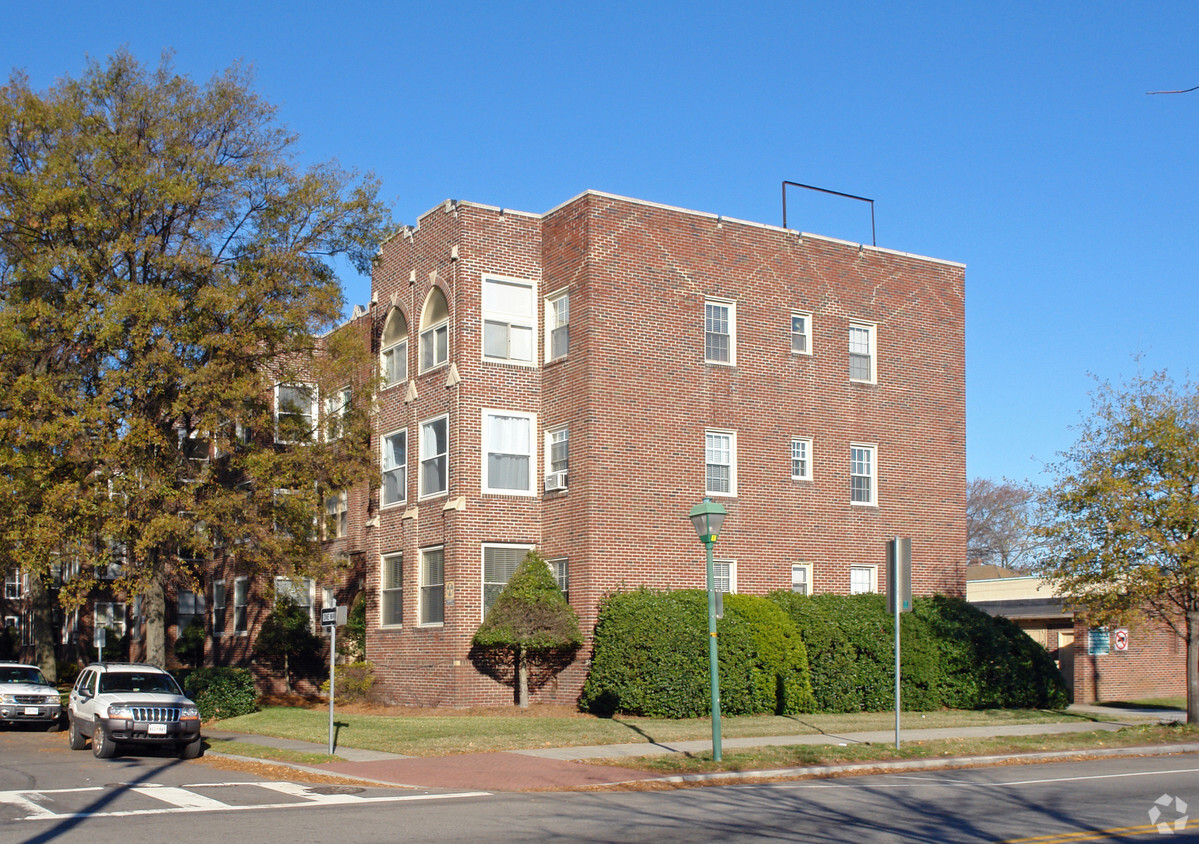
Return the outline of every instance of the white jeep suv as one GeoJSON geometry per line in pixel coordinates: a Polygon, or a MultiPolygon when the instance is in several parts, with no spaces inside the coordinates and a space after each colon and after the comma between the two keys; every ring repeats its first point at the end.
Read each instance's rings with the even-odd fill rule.
{"type": "Polygon", "coordinates": [[[38,723],[53,731],[58,729],[62,712],[61,699],[58,690],[47,681],[37,666],[12,662],[0,662],[0,724],[38,723]]]}
{"type": "Polygon", "coordinates": [[[183,695],[173,677],[163,669],[148,665],[104,662],[91,664],[80,675],[70,693],[68,704],[69,746],[74,750],[83,750],[87,737],[91,739],[94,756],[109,759],[116,754],[121,744],[172,745],[181,758],[193,759],[203,754],[199,712],[195,703],[183,695]]]}

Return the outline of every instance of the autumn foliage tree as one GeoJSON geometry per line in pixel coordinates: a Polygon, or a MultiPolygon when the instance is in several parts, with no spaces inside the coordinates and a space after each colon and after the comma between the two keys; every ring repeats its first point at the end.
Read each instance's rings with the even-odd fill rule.
{"type": "Polygon", "coordinates": [[[1123,385],[1101,384],[1093,394],[1092,410],[1078,427],[1078,438],[1054,468],[1054,480],[1039,499],[1041,520],[1036,533],[1046,544],[1036,563],[1035,570],[1053,583],[1056,592],[1081,608],[1091,624],[1117,624],[1141,616],[1163,623],[1186,641],[1187,714],[1189,723],[1199,723],[1199,385],[1189,382],[1178,386],[1164,373],[1138,377],[1123,385]]]}
{"type": "Polygon", "coordinates": [[[340,321],[344,302],[334,263],[340,256],[364,273],[390,222],[373,180],[324,163],[303,167],[297,160],[294,136],[277,122],[274,108],[254,94],[248,72],[236,65],[201,85],[175,72],[168,57],[153,69],[123,51],[39,92],[18,72],[0,92],[0,489],[0,568],[18,566],[49,584],[51,571],[79,571],[63,588],[60,600],[78,605],[94,585],[94,570],[118,561],[117,593],[144,601],[148,662],[165,662],[165,590],[172,582],[194,589],[203,560],[216,553],[230,554],[241,571],[314,572],[327,565],[311,519],[325,491],[344,489],[369,472],[368,421],[373,384],[367,344],[352,332],[327,332],[340,321]],[[323,436],[319,400],[348,388],[353,399],[336,413],[337,436],[323,436]]]}
{"type": "Polygon", "coordinates": [[[547,653],[576,650],[583,642],[576,613],[567,603],[545,559],[535,551],[530,551],[516,569],[496,599],[474,637],[473,644],[480,648],[507,651],[512,658],[518,703],[522,708],[529,705],[528,681],[529,661],[547,653]]]}

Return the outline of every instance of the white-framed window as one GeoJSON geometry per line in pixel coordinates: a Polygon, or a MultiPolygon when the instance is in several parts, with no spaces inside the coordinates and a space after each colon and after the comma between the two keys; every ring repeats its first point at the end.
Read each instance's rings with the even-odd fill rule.
{"type": "Polygon", "coordinates": [[[524,280],[484,275],[482,283],[483,329],[483,357],[489,360],[523,363],[533,363],[536,359],[536,291],[534,282],[524,280]]]}
{"type": "Polygon", "coordinates": [[[248,608],[249,586],[248,577],[237,577],[234,583],[234,634],[239,635],[248,635],[248,608]]]}
{"type": "Polygon", "coordinates": [[[439,625],[444,623],[444,547],[420,549],[420,585],[419,608],[419,625],[439,625]]]}
{"type": "Polygon", "coordinates": [[[535,475],[534,447],[537,417],[533,414],[512,411],[484,410],[482,414],[483,454],[483,492],[488,493],[517,494],[534,494],[533,479],[535,475]]]}
{"type": "Polygon", "coordinates": [[[315,594],[314,581],[310,578],[289,578],[276,576],[275,581],[275,605],[278,606],[284,599],[289,600],[295,605],[307,613],[311,625],[315,623],[314,601],[315,594]]]}
{"type": "Polygon", "coordinates": [[[406,499],[407,485],[407,430],[399,430],[383,436],[381,465],[382,471],[382,480],[381,507],[404,503],[406,499]]]}
{"type": "Polygon", "coordinates": [[[402,383],[407,380],[408,329],[407,321],[399,308],[392,308],[385,323],[381,338],[380,364],[384,388],[402,383]]]}
{"type": "MultiPolygon", "coordinates": [[[[94,609],[94,615],[95,631],[105,627],[114,631],[117,636],[124,636],[126,632],[126,604],[122,602],[96,602],[94,609]]],[[[116,643],[108,642],[111,647],[116,643]]]]}
{"type": "Polygon", "coordinates": [[[403,583],[403,552],[382,555],[380,571],[380,627],[397,627],[402,625],[403,617],[402,587],[403,583]]]}
{"type": "Polygon", "coordinates": [[[300,383],[278,384],[275,390],[275,422],[276,442],[283,444],[312,441],[316,426],[316,390],[313,385],[300,383]]]}
{"type": "Polygon", "coordinates": [[[736,560],[713,560],[714,591],[729,594],[736,593],[736,560]]]}
{"type": "Polygon", "coordinates": [[[483,599],[482,614],[484,618],[516,569],[533,546],[512,544],[485,544],[482,549],[483,567],[482,597],[483,599]]]}
{"type": "Polygon", "coordinates": [[[213,590],[213,636],[218,637],[224,635],[226,627],[226,584],[224,580],[214,581],[213,590]]]}
{"type": "Polygon", "coordinates": [[[798,594],[807,595],[813,595],[812,578],[812,564],[796,563],[791,565],[791,591],[798,594]]]}
{"type": "Polygon", "coordinates": [[[205,597],[203,592],[196,592],[184,589],[179,589],[177,593],[176,619],[179,636],[196,620],[203,625],[205,612],[205,597]]]}
{"type": "Polygon", "coordinates": [[[791,316],[791,351],[796,354],[812,354],[812,315],[806,312],[792,311],[791,316]]]}
{"type": "Polygon", "coordinates": [[[707,430],[705,434],[705,492],[711,495],[736,496],[736,433],[731,431],[707,430]]]}
{"type": "Polygon", "coordinates": [[[419,449],[420,474],[419,479],[419,498],[425,498],[446,494],[448,487],[448,415],[444,415],[422,422],[420,426],[419,449]]]}
{"type": "Polygon", "coordinates": [[[331,441],[343,437],[345,428],[344,420],[350,408],[352,397],[352,389],[348,386],[335,390],[324,398],[324,415],[326,439],[331,441]]]}
{"type": "Polygon", "coordinates": [[[850,566],[850,594],[872,593],[877,591],[877,566],[850,566]]]}
{"type": "Polygon", "coordinates": [[[20,571],[15,571],[6,574],[4,584],[4,596],[6,600],[15,600],[20,599],[22,582],[20,571]]]}
{"type": "Polygon", "coordinates": [[[795,480],[812,480],[813,475],[812,458],[812,438],[796,437],[791,439],[791,478],[795,480]]]}
{"type": "Polygon", "coordinates": [[[5,615],[3,621],[3,626],[6,628],[11,628],[20,630],[20,620],[18,616],[12,615],[5,615]]]}
{"type": "Polygon", "coordinates": [[[850,322],[848,336],[849,352],[849,373],[851,381],[874,383],[876,379],[876,326],[870,323],[850,322]]]}
{"type": "Polygon", "coordinates": [[[547,561],[550,567],[558,587],[568,602],[569,600],[569,566],[567,557],[551,558],[547,561]]]}
{"type": "Polygon", "coordinates": [[[331,493],[325,497],[325,522],[324,527],[325,539],[329,540],[343,538],[348,534],[348,491],[342,490],[331,493]]]}
{"type": "Polygon", "coordinates": [[[704,340],[705,345],[704,358],[705,362],[732,365],[736,365],[736,303],[730,300],[716,299],[705,299],[704,340]]]}
{"type": "Polygon", "coordinates": [[[569,463],[569,430],[565,427],[559,427],[545,431],[545,458],[547,479],[546,491],[567,486],[569,463]]]}
{"type": "Polygon", "coordinates": [[[546,320],[547,342],[546,357],[547,361],[556,360],[567,356],[569,348],[569,296],[567,292],[554,293],[546,299],[546,320]]]}
{"type": "Polygon", "coordinates": [[[851,489],[851,503],[863,505],[875,505],[877,500],[876,480],[877,476],[877,451],[875,446],[864,444],[851,444],[851,465],[850,469],[851,489]]]}
{"type": "Polygon", "coordinates": [[[448,327],[449,315],[448,306],[444,293],[438,288],[434,287],[426,298],[421,317],[419,341],[419,372],[423,373],[448,363],[448,327]]]}

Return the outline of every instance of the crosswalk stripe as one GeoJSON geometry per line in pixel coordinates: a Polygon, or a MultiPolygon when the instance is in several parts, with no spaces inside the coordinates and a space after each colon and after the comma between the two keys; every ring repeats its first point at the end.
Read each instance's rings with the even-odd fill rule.
{"type": "Polygon", "coordinates": [[[157,785],[132,787],[129,790],[166,803],[179,808],[202,809],[222,809],[230,805],[182,788],[157,785]]]}

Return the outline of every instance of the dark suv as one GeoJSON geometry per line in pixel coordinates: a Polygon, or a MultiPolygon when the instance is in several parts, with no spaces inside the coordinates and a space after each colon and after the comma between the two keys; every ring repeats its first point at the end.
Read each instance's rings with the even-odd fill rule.
{"type": "Polygon", "coordinates": [[[148,665],[108,662],[91,664],[80,675],[70,693],[68,704],[69,744],[72,750],[83,750],[87,738],[91,739],[94,756],[107,759],[117,754],[120,744],[171,745],[184,760],[202,756],[199,712],[195,703],[183,695],[173,677],[163,669],[148,665]]]}

